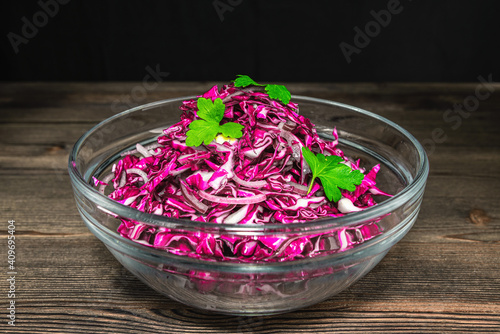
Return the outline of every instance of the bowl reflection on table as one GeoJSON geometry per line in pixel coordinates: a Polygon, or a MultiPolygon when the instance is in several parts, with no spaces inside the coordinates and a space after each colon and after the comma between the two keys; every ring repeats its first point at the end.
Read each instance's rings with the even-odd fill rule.
{"type": "Polygon", "coordinates": [[[144,213],[113,201],[99,192],[92,183],[92,177],[102,177],[120,157],[120,153],[135,147],[136,143],[146,145],[155,141],[157,135],[151,129],[165,128],[177,122],[181,113],[179,109],[180,103],[192,96],[161,101],[127,110],[102,122],[87,132],[75,145],[69,157],[69,171],[77,206],[83,220],[92,233],[102,241],[119,262],[142,281],[157,291],[175,300],[197,308],[237,315],[261,315],[287,312],[320,302],[344,290],[370,271],[409,230],[417,218],[429,169],[427,157],[422,147],[412,135],[397,125],[375,114],[347,105],[309,97],[293,96],[292,101],[299,104],[300,114],[313,121],[320,136],[333,140],[332,131],[336,126],[339,136],[339,146],[347,156],[361,160],[362,167],[369,168],[377,164],[382,165],[377,177],[377,187],[396,196],[375,198],[379,204],[366,210],[335,218],[324,219],[306,223],[259,225],[228,225],[187,221],[144,213]],[[320,238],[329,243],[325,250],[313,257],[280,262],[216,261],[212,259],[177,254],[138,243],[123,237],[117,231],[122,219],[167,228],[172,234],[185,235],[196,233],[206,235],[217,239],[223,237],[275,237],[289,240],[300,238],[320,238]],[[380,232],[367,237],[361,232],[365,226],[373,226],[380,232]],[[342,238],[351,238],[350,247],[343,246],[342,238]]]}

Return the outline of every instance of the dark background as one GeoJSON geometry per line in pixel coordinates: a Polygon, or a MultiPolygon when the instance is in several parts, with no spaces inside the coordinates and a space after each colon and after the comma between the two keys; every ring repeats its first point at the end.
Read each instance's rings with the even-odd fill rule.
{"type": "Polygon", "coordinates": [[[494,80],[500,76],[499,58],[500,4],[496,1],[448,1],[400,0],[400,13],[391,15],[390,24],[381,28],[360,51],[351,55],[351,63],[347,61],[339,46],[343,42],[354,46],[355,26],[365,31],[365,26],[374,19],[370,11],[379,12],[387,8],[389,1],[305,1],[279,0],[97,1],[59,0],[67,4],[59,4],[55,14],[44,22],[41,3],[54,5],[56,0],[10,1],[2,6],[0,17],[2,35],[1,50],[0,81],[102,81],[143,80],[148,66],[169,73],[166,81],[209,80],[231,80],[238,74],[248,74],[256,80],[283,81],[321,81],[342,82],[365,81],[437,81],[441,82],[476,81],[478,76],[492,74],[494,80]],[[10,32],[23,37],[23,16],[32,24],[37,17],[40,26],[37,32],[15,51],[8,37],[10,32]],[[217,4],[229,7],[216,9],[217,4]]]}

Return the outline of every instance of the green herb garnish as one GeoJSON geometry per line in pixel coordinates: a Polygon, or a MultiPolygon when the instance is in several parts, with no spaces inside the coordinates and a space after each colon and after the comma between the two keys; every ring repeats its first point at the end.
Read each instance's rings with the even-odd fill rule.
{"type": "Polygon", "coordinates": [[[234,122],[230,122],[220,125],[220,123],[224,116],[225,106],[221,98],[217,98],[213,103],[211,99],[202,98],[198,98],[197,105],[198,111],[197,116],[202,119],[192,121],[189,125],[189,131],[185,134],[187,135],[186,142],[186,146],[199,146],[203,143],[207,145],[214,140],[217,135],[221,133],[226,137],[228,137],[236,139],[242,137],[243,134],[241,130],[245,127],[242,125],[234,122]]]}
{"type": "Polygon", "coordinates": [[[264,86],[263,85],[259,84],[249,77],[250,76],[244,75],[237,75],[237,79],[233,80],[234,84],[235,82],[235,87],[244,87],[252,85],[260,86],[264,86]]]}
{"type": "Polygon", "coordinates": [[[326,156],[320,153],[316,155],[306,147],[302,147],[302,154],[310,168],[313,176],[309,187],[308,194],[311,190],[314,182],[316,178],[320,178],[325,194],[330,201],[338,202],[342,196],[339,187],[348,191],[355,191],[355,185],[360,185],[364,177],[364,175],[358,170],[352,171],[350,167],[339,162],[345,161],[341,157],[334,155],[326,156]]]}
{"type": "Polygon", "coordinates": [[[266,85],[260,84],[256,82],[247,75],[237,75],[237,79],[233,80],[235,87],[244,87],[252,85],[261,86],[265,86],[265,89],[268,94],[270,98],[279,100],[285,104],[288,104],[291,98],[291,94],[285,86],[283,85],[268,84],[266,85]]]}

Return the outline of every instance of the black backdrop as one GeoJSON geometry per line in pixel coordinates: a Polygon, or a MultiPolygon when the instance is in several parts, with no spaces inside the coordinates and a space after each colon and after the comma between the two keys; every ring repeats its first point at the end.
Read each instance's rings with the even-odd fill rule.
{"type": "Polygon", "coordinates": [[[2,36],[1,49],[0,80],[9,81],[42,80],[102,81],[115,80],[142,80],[149,70],[158,71],[169,81],[192,80],[230,80],[237,74],[248,74],[259,80],[286,81],[476,81],[478,76],[492,74],[494,81],[500,76],[499,1],[418,0],[348,1],[239,0],[135,1],[96,1],[62,0],[12,1],[0,8],[2,36]]]}

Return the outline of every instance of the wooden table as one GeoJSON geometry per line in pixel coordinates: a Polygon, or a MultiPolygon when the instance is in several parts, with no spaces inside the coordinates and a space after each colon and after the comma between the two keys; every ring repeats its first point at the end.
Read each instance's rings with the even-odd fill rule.
{"type": "Polygon", "coordinates": [[[321,333],[353,332],[404,333],[479,332],[500,333],[500,207],[500,84],[483,86],[478,82],[458,84],[377,84],[291,83],[286,86],[295,94],[327,98],[368,109],[399,123],[425,144],[430,156],[431,170],[419,218],[411,231],[371,272],[345,292],[309,308],[279,316],[250,318],[213,314],[193,309],[158,295],[125,270],[85,227],[76,209],[66,167],[69,150],[78,138],[95,124],[134,103],[141,104],[157,100],[200,93],[211,87],[213,83],[162,83],[147,90],[139,83],[2,83],[0,91],[0,208],[1,212],[0,331],[11,333],[321,333]],[[15,305],[16,327],[8,326],[9,288],[7,241],[8,220],[15,220],[15,305]],[[470,113],[454,114],[446,112],[457,103],[466,103],[470,113]]]}

